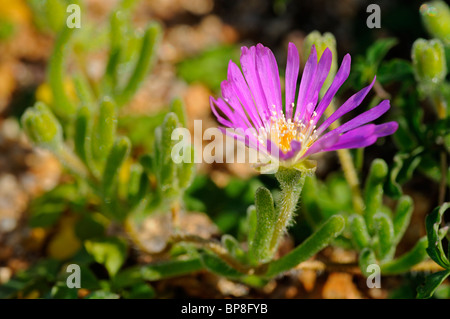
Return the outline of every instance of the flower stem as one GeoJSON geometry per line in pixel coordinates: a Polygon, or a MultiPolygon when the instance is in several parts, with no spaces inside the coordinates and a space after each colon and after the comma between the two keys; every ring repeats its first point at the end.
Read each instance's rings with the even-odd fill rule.
{"type": "Polygon", "coordinates": [[[350,153],[348,149],[337,150],[338,157],[346,179],[351,189],[352,195],[353,206],[356,213],[362,214],[364,209],[364,202],[362,198],[359,181],[353,161],[350,153]]]}
{"type": "MultiPolygon", "coordinates": [[[[361,215],[363,214],[364,206],[364,202],[361,193],[359,180],[356,171],[355,166],[350,153],[349,149],[341,149],[337,151],[338,157],[346,179],[351,189],[353,205],[355,212],[361,215]]],[[[325,111],[327,117],[329,117],[335,112],[335,108],[333,100],[325,111]]],[[[329,126],[332,130],[340,126],[339,120],[337,120],[329,126]]]]}
{"type": "Polygon", "coordinates": [[[269,247],[269,251],[274,254],[286,229],[292,221],[293,214],[294,212],[306,178],[306,174],[296,170],[281,169],[275,175],[281,186],[281,193],[277,204],[277,220],[269,247]]]}

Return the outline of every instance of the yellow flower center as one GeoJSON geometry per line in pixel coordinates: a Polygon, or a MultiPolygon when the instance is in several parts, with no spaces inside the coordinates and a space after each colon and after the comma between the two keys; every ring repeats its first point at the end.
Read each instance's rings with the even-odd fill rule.
{"type": "Polygon", "coordinates": [[[298,139],[299,135],[300,129],[299,123],[287,122],[283,116],[282,118],[278,118],[276,122],[272,122],[270,129],[270,137],[273,142],[278,145],[279,148],[285,153],[290,150],[291,140],[298,139]]]}
{"type": "MultiPolygon", "coordinates": [[[[268,140],[270,140],[274,143],[285,153],[291,150],[291,142],[294,140],[301,142],[302,146],[302,153],[304,153],[313,143],[317,138],[316,132],[315,130],[316,126],[312,125],[313,121],[312,118],[306,126],[302,120],[293,121],[290,119],[286,120],[285,115],[278,115],[275,111],[270,118],[270,126],[261,128],[258,139],[264,143],[268,140]]],[[[316,116],[315,111],[312,117],[316,116]]]]}

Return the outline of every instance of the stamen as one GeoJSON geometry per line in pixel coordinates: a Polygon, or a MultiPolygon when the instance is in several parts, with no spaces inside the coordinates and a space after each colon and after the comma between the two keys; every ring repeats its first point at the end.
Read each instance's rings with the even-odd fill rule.
{"type": "MultiPolygon", "coordinates": [[[[267,145],[267,141],[270,140],[276,144],[284,153],[288,152],[291,148],[291,142],[295,140],[300,142],[304,151],[317,139],[316,128],[312,117],[306,124],[301,120],[286,119],[284,114],[278,114],[273,110],[271,113],[269,125],[261,127],[260,126],[258,140],[267,145]]],[[[318,114],[314,111],[313,117],[318,114]]],[[[273,104],[271,108],[276,108],[273,104]]]]}

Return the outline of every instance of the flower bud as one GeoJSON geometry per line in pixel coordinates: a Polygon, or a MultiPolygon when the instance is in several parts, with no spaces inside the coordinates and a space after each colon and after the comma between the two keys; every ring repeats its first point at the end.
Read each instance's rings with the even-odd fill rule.
{"type": "Polygon", "coordinates": [[[55,151],[62,145],[62,129],[60,124],[56,118],[44,103],[38,102],[34,107],[27,110],[22,117],[22,123],[27,134],[32,141],[40,146],[48,148],[55,151]]]}
{"type": "Polygon", "coordinates": [[[332,53],[332,63],[329,74],[323,86],[321,93],[325,93],[328,88],[331,84],[337,70],[337,61],[336,40],[333,34],[327,32],[322,35],[319,31],[313,31],[305,38],[303,48],[303,55],[305,62],[308,57],[311,51],[312,46],[315,45],[316,51],[319,60],[326,48],[330,49],[332,53]]]}
{"type": "Polygon", "coordinates": [[[446,3],[442,1],[431,1],[433,2],[428,2],[421,5],[420,10],[423,22],[428,32],[434,37],[438,38],[446,44],[450,44],[450,9],[446,3]]]}
{"type": "Polygon", "coordinates": [[[436,39],[430,40],[419,39],[414,42],[412,50],[412,58],[416,79],[420,82],[422,87],[427,90],[434,88],[444,80],[447,73],[447,69],[444,49],[441,41],[436,39]]]}

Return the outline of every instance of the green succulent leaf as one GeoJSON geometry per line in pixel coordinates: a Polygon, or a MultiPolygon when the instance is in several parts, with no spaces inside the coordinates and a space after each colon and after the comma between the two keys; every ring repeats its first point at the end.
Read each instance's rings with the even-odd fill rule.
{"type": "Polygon", "coordinates": [[[377,73],[377,80],[382,84],[386,84],[396,82],[414,81],[414,77],[413,68],[410,62],[405,60],[397,59],[392,59],[381,64],[379,69],[377,73]]]}
{"type": "Polygon", "coordinates": [[[128,82],[123,90],[116,100],[118,105],[121,106],[127,103],[139,88],[148,72],[149,71],[153,60],[156,55],[156,48],[160,38],[161,32],[161,27],[155,23],[151,23],[148,27],[142,37],[141,44],[140,54],[137,62],[128,82]]]}
{"type": "Polygon", "coordinates": [[[379,212],[374,217],[376,234],[378,239],[376,252],[380,260],[384,260],[392,258],[395,251],[394,238],[394,227],[391,218],[387,214],[379,212]]]}
{"type": "Polygon", "coordinates": [[[395,198],[399,198],[402,194],[401,184],[410,179],[415,170],[419,165],[422,160],[422,153],[425,149],[423,147],[419,147],[410,153],[397,153],[394,157],[394,164],[390,171],[386,189],[387,194],[395,198]]]}
{"type": "Polygon", "coordinates": [[[75,122],[75,133],[74,137],[75,151],[76,153],[85,164],[89,164],[87,152],[91,152],[90,148],[91,146],[90,132],[91,130],[91,114],[90,109],[86,106],[79,109],[75,122]]]}
{"type": "Polygon", "coordinates": [[[361,271],[362,272],[364,276],[368,277],[372,274],[369,270],[369,266],[371,265],[378,264],[376,259],[375,252],[370,248],[366,248],[361,251],[361,252],[359,256],[359,260],[358,260],[361,271]]]}
{"type": "Polygon", "coordinates": [[[93,256],[96,262],[104,265],[108,272],[111,277],[115,276],[123,264],[127,255],[127,245],[125,241],[116,237],[105,237],[107,238],[93,240],[89,240],[85,242],[85,247],[88,253],[93,256]]]}
{"type": "Polygon", "coordinates": [[[85,77],[80,74],[78,74],[74,76],[73,80],[75,88],[77,95],[80,100],[81,104],[84,105],[91,107],[96,103],[96,98],[92,88],[85,77]]]}
{"type": "Polygon", "coordinates": [[[335,238],[341,234],[344,229],[345,224],[345,220],[341,215],[336,215],[331,217],[316,231],[302,243],[289,253],[279,259],[274,261],[269,264],[268,269],[265,275],[267,277],[273,277],[278,275],[293,268],[302,262],[310,258],[324,248],[335,238]]]}
{"type": "Polygon", "coordinates": [[[239,279],[245,275],[233,268],[229,265],[223,260],[213,253],[206,250],[200,253],[201,260],[205,268],[211,272],[223,277],[233,279],[239,279]]]}
{"type": "Polygon", "coordinates": [[[380,39],[375,42],[372,46],[370,46],[366,53],[366,56],[368,64],[373,66],[377,69],[383,59],[392,47],[393,47],[398,43],[397,39],[393,38],[383,38],[385,39],[380,39]]]}
{"type": "Polygon", "coordinates": [[[428,247],[426,250],[429,256],[438,264],[442,267],[446,269],[450,269],[450,264],[449,257],[445,254],[440,236],[439,230],[443,215],[446,210],[450,207],[450,203],[446,203],[434,209],[433,212],[426,217],[426,226],[428,241],[428,247]]]}
{"type": "Polygon", "coordinates": [[[352,236],[351,236],[354,243],[359,250],[361,250],[370,246],[371,242],[371,238],[368,232],[365,220],[362,216],[354,214],[355,215],[353,215],[349,217],[350,229],[352,236]]]}
{"type": "Polygon", "coordinates": [[[150,299],[155,298],[156,294],[155,289],[154,291],[153,287],[146,283],[142,282],[136,284],[132,286],[130,290],[128,291],[123,292],[124,298],[129,299],[150,299]]]}
{"type": "Polygon", "coordinates": [[[388,169],[387,164],[381,159],[375,159],[372,163],[367,181],[366,182],[364,198],[366,206],[365,213],[364,215],[369,232],[369,233],[373,235],[375,231],[374,219],[374,215],[379,211],[382,205],[383,189],[383,183],[387,175],[388,169]]]}
{"type": "Polygon", "coordinates": [[[69,118],[76,114],[76,106],[68,95],[64,85],[66,81],[64,74],[65,72],[65,60],[68,43],[75,29],[69,28],[63,28],[56,40],[52,55],[49,61],[48,74],[48,81],[52,92],[53,100],[52,107],[57,115],[63,118],[69,118]]]}
{"type": "Polygon", "coordinates": [[[44,147],[58,154],[63,147],[63,134],[61,125],[58,120],[47,106],[41,102],[37,102],[33,108],[28,108],[23,115],[21,119],[24,129],[31,140],[39,146],[44,147]]]}
{"type": "Polygon", "coordinates": [[[180,190],[181,189],[185,189],[190,186],[195,176],[195,164],[194,159],[195,155],[193,146],[189,146],[185,148],[187,153],[191,155],[190,156],[188,161],[182,161],[182,163],[178,164],[177,176],[180,190]]]}
{"type": "Polygon", "coordinates": [[[93,153],[94,158],[98,161],[101,161],[105,159],[109,153],[114,143],[115,139],[117,125],[117,121],[116,106],[112,99],[106,98],[100,103],[99,113],[97,119],[96,124],[93,130],[93,137],[92,141],[93,153]]]}
{"type": "Polygon", "coordinates": [[[258,264],[269,261],[271,256],[270,246],[276,221],[277,218],[272,196],[269,190],[265,187],[261,187],[256,190],[255,199],[256,215],[257,223],[254,236],[249,249],[249,256],[252,261],[258,264]]]}
{"type": "Polygon", "coordinates": [[[196,272],[205,269],[200,258],[190,258],[188,259],[174,259],[166,261],[128,268],[118,273],[113,279],[112,284],[115,289],[130,287],[143,281],[141,280],[153,281],[180,276],[196,272]]]}
{"type": "Polygon", "coordinates": [[[179,121],[182,127],[186,127],[187,123],[187,116],[185,107],[181,99],[178,98],[173,100],[170,107],[170,111],[176,114],[179,121]]]}
{"type": "Polygon", "coordinates": [[[443,281],[450,275],[450,270],[444,270],[427,276],[423,285],[418,287],[417,290],[418,293],[416,298],[423,299],[431,298],[436,289],[440,286],[443,281]]]}
{"type": "Polygon", "coordinates": [[[103,196],[104,196],[106,201],[111,201],[113,194],[113,190],[115,189],[116,181],[121,166],[127,157],[130,151],[131,147],[129,140],[125,137],[119,137],[116,141],[111,150],[108,156],[103,174],[101,187],[103,196]]]}
{"type": "Polygon", "coordinates": [[[386,275],[390,275],[401,274],[407,272],[415,265],[421,262],[427,258],[426,248],[428,245],[428,241],[426,237],[422,237],[410,251],[399,257],[391,261],[382,264],[381,269],[382,274],[386,275]]]}
{"type": "Polygon", "coordinates": [[[245,263],[247,258],[246,254],[242,248],[240,244],[233,236],[226,234],[222,236],[221,241],[223,245],[227,250],[230,254],[232,256],[237,260],[241,262],[241,263],[245,263]]]}
{"type": "Polygon", "coordinates": [[[410,196],[405,195],[400,198],[398,202],[395,214],[393,219],[394,235],[395,239],[394,240],[395,243],[399,243],[404,234],[410,222],[413,211],[413,202],[410,196]]]}
{"type": "Polygon", "coordinates": [[[247,230],[248,242],[249,246],[253,246],[254,238],[256,233],[257,225],[257,217],[256,206],[252,205],[248,207],[247,212],[247,217],[246,221],[247,225],[247,230]]]}

